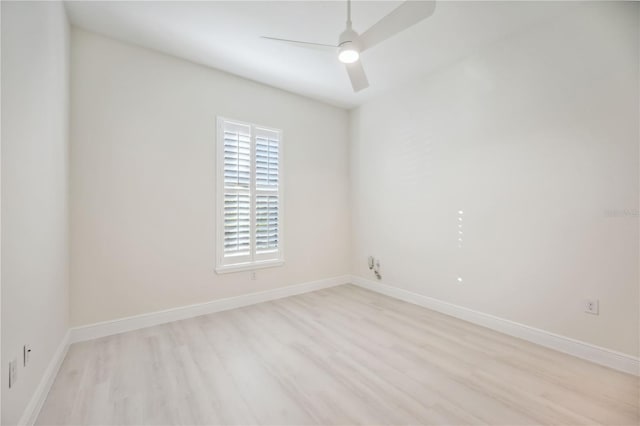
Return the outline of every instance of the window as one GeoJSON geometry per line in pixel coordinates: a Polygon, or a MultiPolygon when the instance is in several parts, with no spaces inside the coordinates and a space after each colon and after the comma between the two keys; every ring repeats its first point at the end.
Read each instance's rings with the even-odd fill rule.
{"type": "Polygon", "coordinates": [[[217,260],[216,271],[219,273],[253,269],[283,264],[282,227],[282,131],[218,117],[217,126],[217,260]]]}

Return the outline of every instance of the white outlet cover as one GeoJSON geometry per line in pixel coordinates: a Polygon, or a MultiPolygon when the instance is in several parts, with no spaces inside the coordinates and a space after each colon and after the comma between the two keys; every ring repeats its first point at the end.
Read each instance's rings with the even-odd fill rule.
{"type": "Polygon", "coordinates": [[[584,308],[584,312],[587,313],[595,315],[599,315],[599,300],[595,299],[589,299],[585,301],[584,308]]]}

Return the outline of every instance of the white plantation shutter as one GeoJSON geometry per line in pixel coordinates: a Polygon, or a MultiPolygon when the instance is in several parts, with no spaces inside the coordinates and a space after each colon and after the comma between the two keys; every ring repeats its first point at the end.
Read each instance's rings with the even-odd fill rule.
{"type": "Polygon", "coordinates": [[[278,219],[278,196],[257,195],[256,200],[256,253],[262,253],[269,252],[278,249],[279,238],[278,219]]]}
{"type": "Polygon", "coordinates": [[[251,158],[250,146],[251,144],[251,129],[247,126],[234,125],[228,122],[224,131],[224,182],[225,188],[233,188],[240,187],[249,189],[250,184],[251,158]]]}
{"type": "Polygon", "coordinates": [[[224,193],[224,256],[248,256],[250,253],[250,240],[251,236],[250,229],[250,196],[247,194],[238,194],[224,193]]]}
{"type": "Polygon", "coordinates": [[[225,123],[223,131],[223,148],[224,162],[223,166],[224,186],[224,210],[223,214],[224,226],[224,239],[223,252],[225,257],[234,257],[236,261],[250,261],[251,247],[251,197],[250,193],[251,173],[251,127],[234,123],[225,123]]]}
{"type": "Polygon", "coordinates": [[[278,134],[274,132],[270,132],[263,129],[256,129],[256,184],[259,189],[277,189],[278,185],[279,155],[279,141],[278,134]]]}
{"type": "Polygon", "coordinates": [[[269,253],[277,252],[279,245],[279,204],[278,200],[279,178],[279,133],[256,127],[255,132],[256,162],[255,166],[256,180],[256,253],[262,257],[269,253]]]}
{"type": "Polygon", "coordinates": [[[281,169],[281,132],[244,123],[218,118],[218,253],[217,272],[225,272],[231,270],[248,269],[282,263],[282,253],[281,230],[282,226],[281,169]]]}

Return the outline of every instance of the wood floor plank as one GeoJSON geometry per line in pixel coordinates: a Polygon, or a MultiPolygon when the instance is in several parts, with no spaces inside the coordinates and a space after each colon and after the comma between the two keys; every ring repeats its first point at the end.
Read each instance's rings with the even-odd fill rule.
{"type": "Polygon", "coordinates": [[[72,345],[36,422],[40,425],[204,425],[208,424],[233,425],[344,425],[348,424],[519,425],[550,424],[575,425],[639,425],[639,378],[559,353],[473,324],[353,286],[347,285],[72,345]]]}

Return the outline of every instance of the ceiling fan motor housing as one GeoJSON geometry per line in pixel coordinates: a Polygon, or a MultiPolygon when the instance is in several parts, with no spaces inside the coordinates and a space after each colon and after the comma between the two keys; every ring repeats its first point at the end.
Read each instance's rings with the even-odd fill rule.
{"type": "Polygon", "coordinates": [[[351,25],[348,25],[347,29],[340,34],[338,45],[342,46],[347,43],[353,43],[355,48],[359,46],[355,46],[357,38],[358,38],[358,33],[354,31],[351,27],[351,25]]]}

